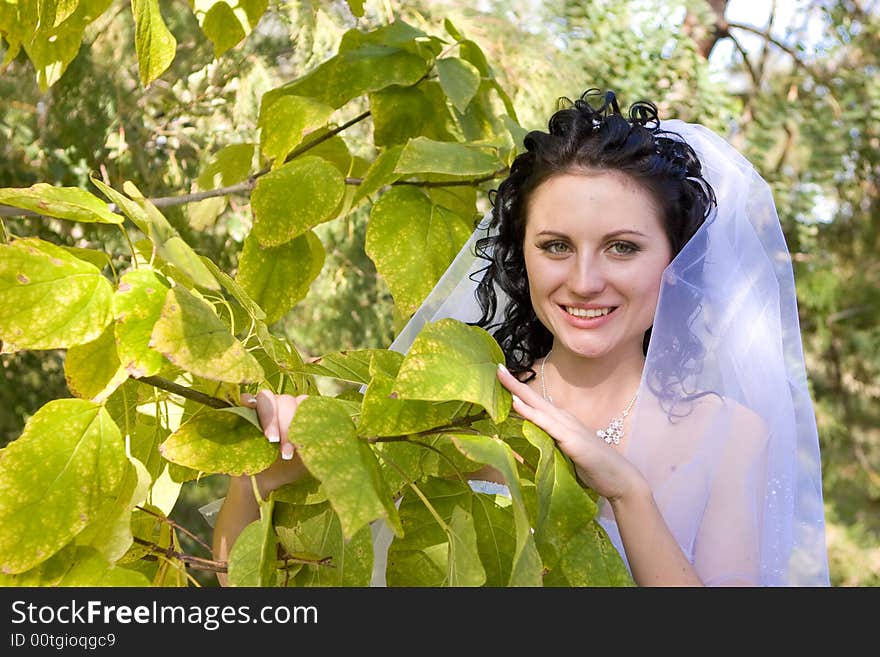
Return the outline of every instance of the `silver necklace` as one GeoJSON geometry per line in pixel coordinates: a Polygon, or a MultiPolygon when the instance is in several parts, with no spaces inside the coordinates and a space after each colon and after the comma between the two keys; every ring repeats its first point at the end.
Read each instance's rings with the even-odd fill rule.
{"type": "MultiPolygon", "coordinates": [[[[638,390],[621,414],[613,418],[605,428],[597,430],[596,435],[601,439],[608,444],[620,445],[619,444],[624,435],[623,422],[630,412],[637,398],[638,390]]],[[[552,404],[553,400],[552,396],[548,393],[545,379],[544,368],[552,353],[552,348],[542,361],[540,367],[540,377],[542,393],[542,397],[552,404]]]]}

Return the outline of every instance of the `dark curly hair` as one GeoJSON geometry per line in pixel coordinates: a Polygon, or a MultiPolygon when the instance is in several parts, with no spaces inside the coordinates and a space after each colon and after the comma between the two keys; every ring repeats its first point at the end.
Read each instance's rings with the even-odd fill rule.
{"type": "MultiPolygon", "coordinates": [[[[646,100],[631,105],[628,117],[621,114],[615,92],[589,89],[578,100],[560,99],[563,106],[549,119],[548,132],[530,131],[524,139],[525,151],[515,158],[508,176],[489,197],[492,203],[491,235],[477,241],[476,253],[489,262],[477,287],[477,296],[483,315],[475,324],[489,331],[501,346],[509,369],[516,375],[527,373],[524,382],[534,378],[533,362],[548,353],[552,345],[552,334],[538,319],[531,303],[523,249],[527,206],[530,196],[538,186],[555,175],[582,170],[616,171],[624,174],[652,195],[660,210],[665,231],[674,257],[709,217],[715,202],[714,192],[702,175],[700,162],[692,148],[677,134],[661,130],[656,106],[646,100]],[[501,321],[493,323],[498,304],[496,287],[510,298],[501,321]]],[[[689,371],[698,368],[701,356],[699,343],[679,344],[676,353],[660,355],[663,359],[672,360],[675,381],[662,382],[661,389],[674,384],[683,385],[689,371]]],[[[643,350],[647,353],[651,328],[644,335],[643,350]]],[[[688,325],[699,308],[695,306],[691,315],[680,319],[688,325]]]]}

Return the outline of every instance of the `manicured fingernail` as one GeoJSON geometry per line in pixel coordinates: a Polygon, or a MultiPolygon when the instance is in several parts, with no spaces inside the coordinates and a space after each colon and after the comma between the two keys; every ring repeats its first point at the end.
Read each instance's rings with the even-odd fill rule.
{"type": "Polygon", "coordinates": [[[281,453],[282,459],[286,460],[290,460],[293,458],[294,450],[292,443],[285,443],[281,449],[281,453]]]}
{"type": "Polygon", "coordinates": [[[272,428],[267,431],[266,435],[270,443],[277,443],[280,441],[280,437],[276,429],[272,428]]]}
{"type": "Polygon", "coordinates": [[[513,394],[512,395],[513,403],[520,403],[521,401],[521,400],[517,395],[513,394]]]}
{"type": "Polygon", "coordinates": [[[247,405],[252,405],[256,403],[256,398],[252,395],[248,393],[241,394],[241,402],[247,405]]]}
{"type": "Polygon", "coordinates": [[[498,363],[498,369],[502,371],[507,371],[507,369],[503,363],[498,363]]]}

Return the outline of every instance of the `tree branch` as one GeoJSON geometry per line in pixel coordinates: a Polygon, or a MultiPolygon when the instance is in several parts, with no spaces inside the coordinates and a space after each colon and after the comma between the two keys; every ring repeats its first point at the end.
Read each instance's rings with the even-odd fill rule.
{"type": "Polygon", "coordinates": [[[178,384],[163,378],[154,376],[146,376],[135,379],[136,381],[157,387],[191,400],[213,408],[221,409],[234,406],[230,402],[206,394],[201,392],[178,384]]]}

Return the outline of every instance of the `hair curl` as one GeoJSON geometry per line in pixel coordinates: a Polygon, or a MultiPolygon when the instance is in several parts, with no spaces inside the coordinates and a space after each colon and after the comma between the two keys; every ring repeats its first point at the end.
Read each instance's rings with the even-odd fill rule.
{"type": "MultiPolygon", "coordinates": [[[[531,303],[523,250],[527,206],[530,196],[539,185],[556,175],[584,170],[614,171],[624,174],[652,195],[660,210],[665,232],[674,258],[708,218],[716,202],[714,192],[702,175],[700,160],[691,147],[676,133],[661,130],[656,106],[648,101],[639,101],[631,106],[628,117],[622,115],[614,92],[590,89],[574,101],[563,98],[559,104],[568,104],[554,113],[548,122],[548,132],[530,131],[524,139],[525,151],[515,158],[508,176],[490,196],[492,203],[491,236],[477,240],[476,253],[489,262],[475,291],[483,314],[475,324],[491,332],[505,353],[508,368],[515,374],[529,373],[525,381],[534,378],[533,362],[548,353],[552,345],[552,334],[538,319],[531,303]],[[498,304],[496,286],[510,298],[501,322],[492,323],[498,304]],[[590,101],[597,98],[602,100],[598,107],[590,101]]],[[[699,342],[691,338],[678,346],[676,353],[659,355],[675,367],[663,369],[674,373],[660,387],[684,384],[689,372],[699,367],[702,355],[699,342]]],[[[695,302],[694,313],[680,319],[687,327],[699,309],[695,302]]],[[[647,353],[651,328],[644,335],[643,350],[647,353]]],[[[692,336],[688,328],[681,335],[692,336]]]]}

